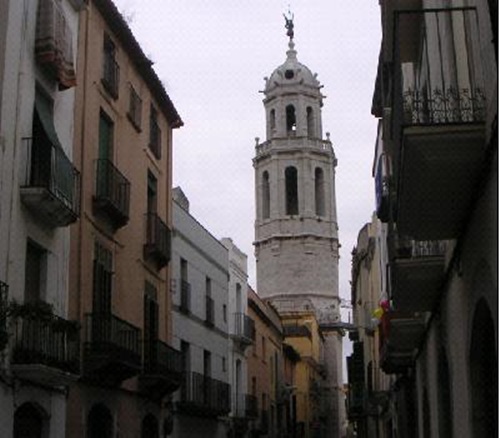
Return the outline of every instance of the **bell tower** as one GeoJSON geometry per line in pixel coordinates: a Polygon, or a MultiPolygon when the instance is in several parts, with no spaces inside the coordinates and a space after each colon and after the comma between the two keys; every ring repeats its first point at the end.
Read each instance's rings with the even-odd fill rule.
{"type": "Polygon", "coordinates": [[[266,138],[264,142],[256,139],[256,153],[254,159],[256,200],[255,249],[257,264],[257,289],[260,296],[271,301],[278,311],[285,311],[290,306],[315,311],[319,322],[334,322],[339,320],[338,269],[338,234],[335,187],[335,170],[337,163],[329,134],[323,139],[322,117],[321,112],[323,104],[322,86],[310,69],[298,61],[295,46],[292,20],[287,19],[289,41],[285,62],[274,70],[265,81],[263,102],[266,116],[266,138]]]}

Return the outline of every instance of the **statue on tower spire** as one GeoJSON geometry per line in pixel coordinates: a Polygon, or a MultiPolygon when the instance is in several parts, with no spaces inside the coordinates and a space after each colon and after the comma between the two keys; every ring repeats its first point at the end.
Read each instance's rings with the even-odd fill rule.
{"type": "Polygon", "coordinates": [[[294,22],[293,24],[294,15],[288,9],[288,16],[284,14],[283,15],[285,19],[285,27],[287,30],[287,36],[289,36],[290,40],[291,41],[294,37],[294,22]]]}

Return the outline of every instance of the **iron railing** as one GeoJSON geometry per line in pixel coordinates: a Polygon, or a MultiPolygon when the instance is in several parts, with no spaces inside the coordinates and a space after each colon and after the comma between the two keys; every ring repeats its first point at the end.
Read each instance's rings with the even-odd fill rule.
{"type": "Polygon", "coordinates": [[[154,340],[145,345],[145,351],[144,370],[145,374],[177,375],[182,375],[184,368],[183,356],[180,352],[162,341],[158,340],[154,340]]]}
{"type": "Polygon", "coordinates": [[[228,413],[231,409],[230,386],[228,383],[220,381],[196,372],[190,372],[186,377],[185,381],[181,389],[181,403],[186,403],[195,408],[205,410],[217,415],[228,413]]]}
{"type": "Polygon", "coordinates": [[[146,255],[155,258],[159,269],[160,269],[167,265],[170,259],[171,251],[171,234],[170,230],[163,220],[155,213],[146,213],[146,238],[145,249],[146,255]]]}
{"type": "Polygon", "coordinates": [[[70,161],[61,147],[36,138],[23,138],[27,152],[27,161],[26,178],[23,185],[25,187],[38,188],[43,188],[47,190],[67,208],[72,211],[75,216],[79,216],[80,206],[80,174],[70,161]]]}
{"type": "Polygon", "coordinates": [[[402,236],[397,236],[395,239],[395,253],[397,258],[418,258],[429,257],[444,256],[446,251],[447,244],[446,241],[440,240],[427,240],[423,241],[419,240],[415,240],[402,236]]]}
{"type": "Polygon", "coordinates": [[[86,343],[87,349],[112,355],[117,353],[121,356],[126,357],[136,363],[140,363],[141,359],[141,330],[130,323],[110,313],[90,313],[85,315],[86,325],[86,343]]]}
{"type": "Polygon", "coordinates": [[[256,336],[255,325],[254,321],[247,315],[243,313],[234,313],[234,330],[232,334],[237,337],[246,339],[250,341],[255,341],[256,336]]]}
{"type": "Polygon", "coordinates": [[[49,315],[41,317],[35,317],[27,315],[13,317],[13,356],[12,363],[17,364],[40,364],[76,374],[79,372],[79,328],[76,323],[54,315],[49,315]]]}
{"type": "Polygon", "coordinates": [[[395,64],[392,112],[396,125],[429,125],[484,122],[485,118],[485,98],[480,53],[478,20],[476,8],[449,8],[445,9],[431,9],[416,11],[397,11],[395,25],[394,54],[395,64]]]}
{"type": "Polygon", "coordinates": [[[98,204],[110,211],[113,216],[119,223],[124,225],[129,220],[130,190],[130,182],[114,165],[109,159],[98,159],[96,162],[96,176],[95,199],[98,204]]]}

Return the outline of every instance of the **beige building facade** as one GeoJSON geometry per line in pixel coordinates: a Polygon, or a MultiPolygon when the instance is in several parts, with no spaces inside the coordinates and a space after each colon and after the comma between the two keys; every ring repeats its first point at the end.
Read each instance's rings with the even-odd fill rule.
{"type": "Polygon", "coordinates": [[[170,270],[172,215],[172,132],[183,124],[174,106],[126,23],[112,2],[107,0],[90,0],[81,14],[79,48],[74,140],[74,155],[82,175],[81,195],[81,220],[71,229],[71,299],[69,303],[69,315],[81,323],[81,378],[71,386],[68,401],[68,436],[144,436],[158,436],[172,428],[172,409],[168,396],[181,384],[183,371],[181,352],[171,347],[171,319],[170,270]]]}

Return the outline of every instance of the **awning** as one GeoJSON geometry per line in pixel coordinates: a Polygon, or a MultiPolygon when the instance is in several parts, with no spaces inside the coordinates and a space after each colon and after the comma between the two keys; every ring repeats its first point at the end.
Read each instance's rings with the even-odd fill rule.
{"type": "Polygon", "coordinates": [[[55,146],[57,146],[62,149],[62,147],[57,135],[55,127],[53,121],[53,112],[52,105],[49,99],[42,94],[37,91],[35,98],[35,110],[39,118],[45,132],[51,143],[55,146]]]}

